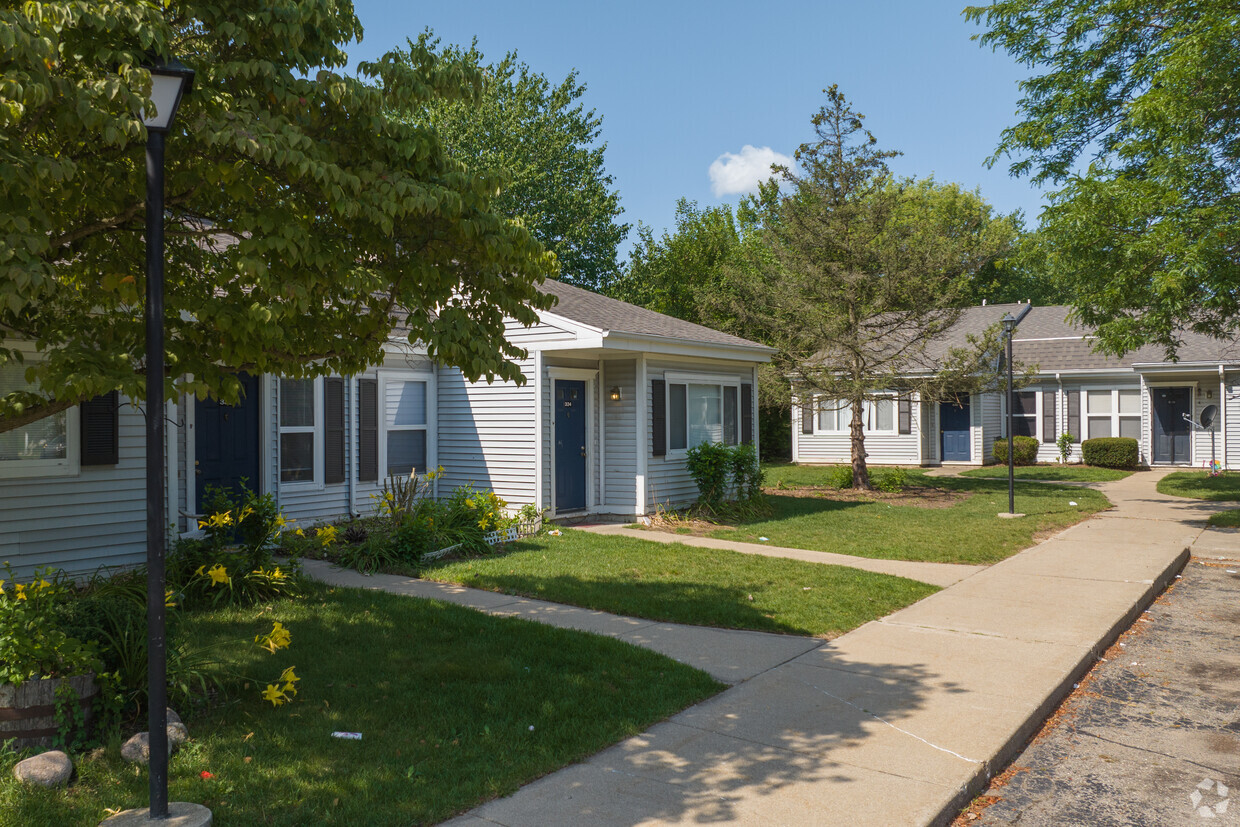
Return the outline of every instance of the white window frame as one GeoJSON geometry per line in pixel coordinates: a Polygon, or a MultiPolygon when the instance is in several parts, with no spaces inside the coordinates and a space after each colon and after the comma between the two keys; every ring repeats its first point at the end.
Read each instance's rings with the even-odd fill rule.
{"type": "Polygon", "coordinates": [[[851,409],[848,403],[823,396],[814,396],[812,408],[813,424],[813,431],[815,435],[836,435],[848,433],[851,421],[851,409]],[[821,414],[827,410],[832,410],[835,414],[836,429],[825,429],[821,427],[821,414]],[[843,428],[839,427],[840,419],[848,419],[843,428]]]}
{"type": "MultiPolygon", "coordinates": [[[[720,387],[720,401],[721,433],[726,434],[726,423],[723,418],[725,406],[723,400],[724,388],[734,388],[737,396],[736,414],[737,418],[737,445],[742,444],[743,414],[741,407],[741,385],[745,383],[742,377],[730,374],[690,373],[666,371],[664,375],[665,389],[665,441],[667,458],[682,458],[686,456],[689,447],[672,449],[671,444],[671,426],[670,401],[672,385],[685,385],[687,390],[687,385],[714,385],[720,387]]],[[[686,443],[687,441],[687,424],[686,420],[686,443]]],[[[721,440],[721,444],[727,443],[721,440]]]]}
{"type": "MultiPolygon", "coordinates": [[[[867,435],[884,436],[892,436],[899,435],[899,395],[895,393],[880,392],[863,401],[863,430],[867,435]],[[877,419],[877,399],[890,400],[892,407],[892,428],[879,430],[875,426],[877,419]]],[[[840,400],[830,399],[824,396],[815,396],[813,404],[813,435],[835,436],[850,433],[852,412],[850,403],[840,400]],[[821,428],[820,413],[827,407],[835,407],[837,428],[833,430],[821,428]],[[839,427],[840,420],[847,418],[843,427],[839,427]]]]}
{"type": "MultiPolygon", "coordinates": [[[[388,383],[425,382],[426,422],[424,426],[394,426],[390,430],[407,431],[424,430],[426,434],[426,472],[438,468],[437,453],[437,403],[435,375],[430,371],[378,370],[375,375],[377,381],[378,451],[380,481],[388,479],[388,431],[386,404],[388,383]]],[[[355,468],[350,473],[357,474],[355,468]]]]}
{"type": "MultiPolygon", "coordinates": [[[[1035,393],[1035,410],[1032,416],[1034,420],[1034,432],[1031,437],[1037,439],[1039,446],[1043,444],[1043,437],[1044,391],[1040,389],[1033,389],[1024,388],[1013,390],[1012,395],[1014,396],[1020,393],[1035,393]]],[[[1022,414],[1018,416],[1013,410],[1012,415],[1013,424],[1017,418],[1029,418],[1029,415],[1022,414]]],[[[1059,421],[1058,412],[1057,411],[1056,422],[1057,428],[1059,421]]],[[[1004,424],[1006,431],[1006,420],[1004,424]]]]}
{"type": "Polygon", "coordinates": [[[311,380],[302,380],[313,382],[313,405],[312,410],[314,421],[312,426],[285,426],[280,423],[284,403],[282,391],[282,384],[286,377],[277,377],[277,382],[280,406],[276,418],[276,435],[278,459],[276,473],[276,481],[283,490],[322,490],[325,486],[324,452],[323,377],[316,377],[311,380]],[[313,480],[285,481],[283,477],[283,463],[282,436],[287,433],[313,433],[313,480]]]}
{"type": "MultiPolygon", "coordinates": [[[[65,458],[0,460],[0,479],[14,479],[56,477],[72,477],[80,475],[80,408],[75,404],[64,411],[65,417],[65,458]]],[[[30,347],[19,347],[29,362],[37,358],[37,351],[30,347]]]]}
{"type": "MultiPolygon", "coordinates": [[[[1094,419],[1110,418],[1112,437],[1120,437],[1120,423],[1121,419],[1138,420],[1138,434],[1144,433],[1143,392],[1140,387],[1086,386],[1080,389],[1085,394],[1081,406],[1082,430],[1084,434],[1080,435],[1081,443],[1089,438],[1089,420],[1094,419]],[[1109,392],[1111,396],[1111,410],[1109,414],[1090,414],[1088,406],[1089,394],[1109,392]],[[1119,399],[1120,391],[1136,391],[1138,395],[1138,413],[1119,413],[1119,399]]],[[[1190,393],[1190,406],[1195,404],[1195,396],[1190,393]]],[[[1138,435],[1137,440],[1140,446],[1143,439],[1138,435]]]]}

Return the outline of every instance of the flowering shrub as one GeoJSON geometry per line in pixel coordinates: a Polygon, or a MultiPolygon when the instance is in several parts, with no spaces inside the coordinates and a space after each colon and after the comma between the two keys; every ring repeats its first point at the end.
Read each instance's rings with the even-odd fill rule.
{"type": "Polygon", "coordinates": [[[60,627],[56,610],[58,600],[73,590],[71,585],[48,569],[39,570],[30,583],[16,582],[7,563],[3,567],[7,576],[0,580],[0,683],[20,683],[28,679],[61,677],[101,670],[101,665],[94,645],[70,636],[60,627]]]}

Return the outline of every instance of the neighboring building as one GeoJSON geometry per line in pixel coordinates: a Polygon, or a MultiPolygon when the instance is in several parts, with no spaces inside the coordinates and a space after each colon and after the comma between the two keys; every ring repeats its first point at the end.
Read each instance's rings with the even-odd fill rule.
{"type": "MultiPolygon", "coordinates": [[[[559,301],[530,328],[510,324],[507,337],[530,353],[520,364],[527,383],[469,383],[458,370],[433,363],[423,349],[393,340],[384,364],[355,377],[290,380],[269,376],[245,378],[245,401],[235,407],[185,397],[168,407],[168,523],[179,533],[192,530],[207,485],[232,485],[244,478],[260,492],[272,492],[286,515],[304,525],[370,512],[387,476],[444,467],[435,485],[439,496],[464,483],[497,492],[514,509],[530,503],[554,516],[602,514],[633,516],[692,502],[698,494],[684,463],[685,449],[702,441],[757,442],[757,364],[770,360],[771,348],[550,280],[542,287],[559,301]]],[[[0,437],[0,563],[8,560],[19,574],[50,564],[74,574],[140,563],[145,556],[144,428],[141,408],[112,398],[96,401],[0,437]]],[[[0,374],[0,394],[24,380],[10,368],[0,374]]]]}
{"type": "MultiPolygon", "coordinates": [[[[1008,313],[1022,317],[1012,341],[1016,367],[1037,366],[1037,380],[1015,392],[1013,432],[1039,439],[1038,461],[1058,461],[1057,438],[1065,432],[1075,435],[1072,460],[1080,461],[1080,440],[1106,435],[1137,438],[1143,464],[1199,466],[1210,460],[1212,436],[1216,455],[1225,468],[1240,468],[1240,344],[1185,333],[1177,362],[1167,362],[1160,348],[1146,347],[1118,359],[1095,353],[1093,337],[1067,321],[1069,308],[1059,306],[1037,307],[1021,304],[972,307],[934,349],[939,354],[996,324],[1008,313]],[[1197,429],[1184,420],[1186,412],[1197,423],[1211,405],[1218,413],[1210,430],[1197,429]]],[[[993,461],[993,441],[1006,435],[1005,393],[981,393],[937,403],[891,393],[889,400],[868,401],[865,445],[869,464],[927,465],[980,464],[993,461]]],[[[798,398],[793,407],[793,460],[800,463],[850,462],[849,413],[824,400],[798,398]]]]}

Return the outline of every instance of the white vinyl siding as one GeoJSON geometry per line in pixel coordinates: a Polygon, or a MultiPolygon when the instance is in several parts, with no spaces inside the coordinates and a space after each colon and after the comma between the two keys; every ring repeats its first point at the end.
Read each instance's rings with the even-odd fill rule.
{"type": "Polygon", "coordinates": [[[606,390],[616,386],[620,389],[621,399],[615,402],[605,395],[603,406],[603,465],[604,487],[603,504],[606,509],[629,514],[636,513],[636,492],[635,477],[637,465],[636,424],[636,360],[609,360],[602,362],[602,385],[606,390]]]}
{"type": "Polygon", "coordinates": [[[37,567],[56,566],[75,576],[91,575],[101,567],[121,567],[139,565],[145,558],[145,419],[141,411],[123,398],[118,413],[118,464],[81,467],[73,478],[0,479],[0,562],[11,562],[16,577],[27,578],[37,567]]]}
{"type": "Polygon", "coordinates": [[[447,496],[454,487],[471,484],[483,490],[492,490],[514,508],[534,501],[536,483],[535,390],[534,361],[531,357],[518,363],[526,381],[521,387],[512,382],[468,382],[457,368],[441,368],[438,373],[438,409],[437,462],[445,471],[438,483],[440,496],[447,496]]]}

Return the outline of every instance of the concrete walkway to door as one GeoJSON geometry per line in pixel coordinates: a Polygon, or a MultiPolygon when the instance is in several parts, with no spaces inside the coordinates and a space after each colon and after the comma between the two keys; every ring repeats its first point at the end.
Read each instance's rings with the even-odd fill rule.
{"type": "MultiPolygon", "coordinates": [[[[1118,506],[895,613],[829,642],[763,635],[756,645],[781,641],[792,651],[769,652],[769,669],[752,662],[734,687],[590,758],[527,785],[512,796],[485,804],[451,822],[459,827],[721,823],[763,825],[908,825],[945,823],[1023,743],[1093,661],[1176,574],[1203,529],[1198,505],[1155,493],[1155,472],[1097,486],[1118,506]]],[[[664,626],[661,650],[681,659],[666,642],[676,637],[686,649],[706,644],[715,663],[744,660],[753,653],[754,634],[664,626]]],[[[414,585],[314,569],[310,573],[344,584],[403,590],[414,585]]],[[[512,613],[557,623],[556,613],[581,610],[545,604],[512,613]]],[[[483,592],[457,601],[490,600],[512,604],[520,599],[483,592]]],[[[605,616],[593,619],[603,631],[621,619],[605,616]]]]}

